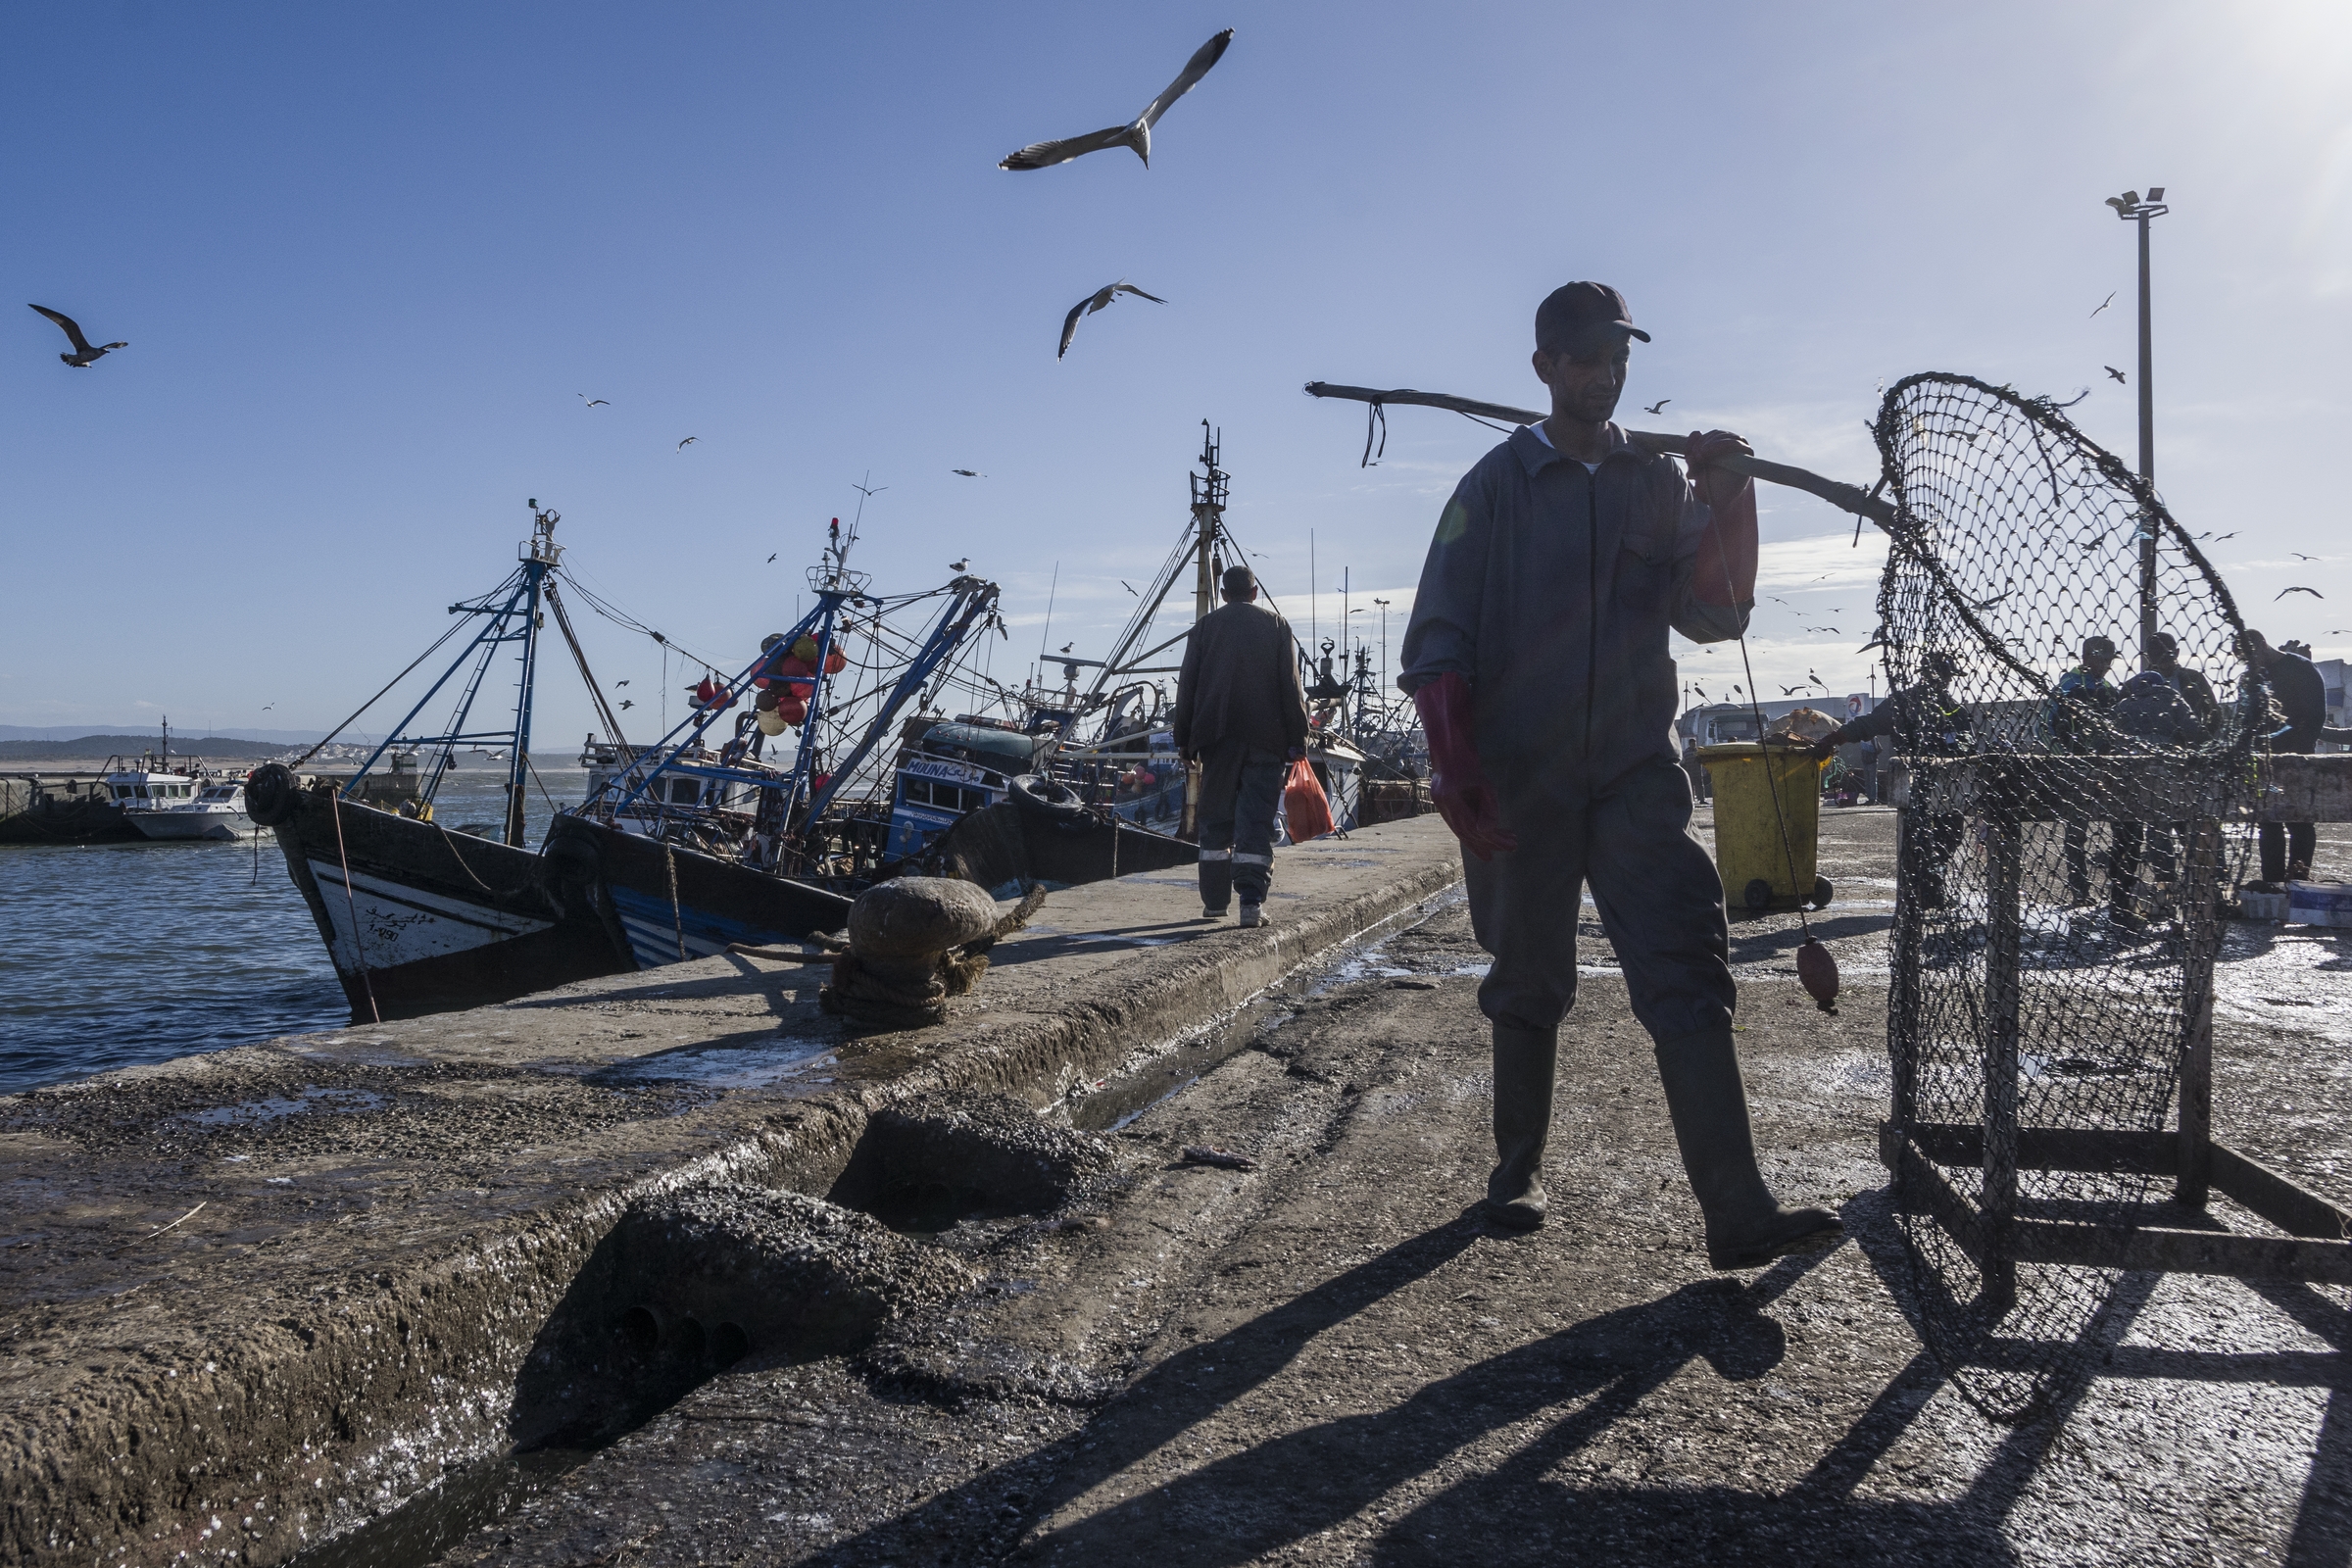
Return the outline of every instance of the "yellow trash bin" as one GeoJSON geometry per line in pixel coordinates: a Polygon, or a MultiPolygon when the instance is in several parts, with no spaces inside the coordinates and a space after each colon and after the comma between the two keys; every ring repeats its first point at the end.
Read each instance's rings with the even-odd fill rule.
{"type": "Polygon", "coordinates": [[[1794,908],[1807,902],[1817,908],[1826,906],[1835,893],[1830,883],[1816,874],[1822,774],[1827,762],[1800,747],[1739,742],[1701,748],[1696,759],[1709,769],[1713,784],[1716,859],[1731,913],[1794,908]]]}

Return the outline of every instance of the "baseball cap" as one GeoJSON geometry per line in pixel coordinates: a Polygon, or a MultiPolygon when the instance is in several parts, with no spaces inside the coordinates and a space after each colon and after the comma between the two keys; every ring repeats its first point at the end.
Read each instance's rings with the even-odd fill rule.
{"type": "Polygon", "coordinates": [[[1540,304],[1536,317],[1536,339],[1538,348],[1547,353],[1577,353],[1589,349],[1604,333],[1615,334],[1606,341],[1621,342],[1628,336],[1650,342],[1650,336],[1634,325],[1624,297],[1611,286],[1592,281],[1576,281],[1554,290],[1540,304]]]}
{"type": "Polygon", "coordinates": [[[2117,647],[2112,639],[2103,635],[2093,635],[2085,640],[2082,650],[2085,660],[2103,657],[2113,659],[2117,653],[2117,647]]]}

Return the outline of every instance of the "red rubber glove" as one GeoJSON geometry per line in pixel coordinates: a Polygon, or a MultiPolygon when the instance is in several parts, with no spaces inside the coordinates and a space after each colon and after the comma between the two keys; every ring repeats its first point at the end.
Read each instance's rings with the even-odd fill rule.
{"type": "Polygon", "coordinates": [[[1758,559],[1757,514],[1753,481],[1710,466],[1721,457],[1753,455],[1744,439],[1730,431],[1690,432],[1685,454],[1694,490],[1714,514],[1702,537],[1694,564],[1691,591],[1696,599],[1709,605],[1732,607],[1753,601],[1758,559]]]}
{"type": "Polygon", "coordinates": [[[1515,836],[1502,822],[1497,793],[1484,772],[1473,739],[1471,685],[1458,671],[1448,671],[1415,689],[1413,696],[1428,745],[1432,770],[1432,795],[1446,823],[1465,848],[1483,861],[1519,847],[1515,836]]]}

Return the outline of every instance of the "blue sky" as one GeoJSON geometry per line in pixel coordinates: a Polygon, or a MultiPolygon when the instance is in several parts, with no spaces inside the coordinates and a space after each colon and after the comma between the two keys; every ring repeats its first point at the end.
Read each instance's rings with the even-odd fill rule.
{"type": "MultiPolygon", "coordinates": [[[[2257,624],[2352,653],[2352,555],[2331,484],[2352,290],[2352,10],[2310,4],[1054,7],[189,6],[98,0],[14,7],[0,69],[0,269],[14,289],[0,316],[0,723],[292,727],[329,724],[440,632],[447,604],[508,570],[533,495],[560,507],[571,565],[649,622],[727,657],[789,620],[800,569],[871,470],[863,564],[894,592],[934,586],[960,557],[1004,585],[1018,656],[1032,651],[1056,571],[1054,639],[1098,654],[1181,526],[1200,417],[1222,425],[1237,529],[1296,620],[1305,621],[1310,531],[1328,629],[1344,566],[1358,596],[1406,603],[1442,499],[1494,435],[1448,414],[1396,411],[1384,465],[1360,470],[1361,410],[1302,398],[1307,379],[1432,388],[1525,405],[1542,395],[1526,365],[1534,302],[1576,276],[1616,283],[1656,341],[1638,350],[1626,407],[1672,397],[1667,428],[1737,427],[1764,454],[1868,483],[1877,462],[1862,429],[1883,380],[1941,368],[2071,397],[2087,431],[2130,457],[2134,405],[2100,367],[2132,365],[2132,237],[2100,198],[2159,182],[2175,209],[2157,227],[2159,487],[2192,529],[2238,529],[2223,566],[2257,624]],[[1150,170],[1122,151],[1018,175],[993,167],[1011,148],[1131,118],[1207,35],[1231,25],[1232,50],[1159,126],[1150,170]],[[56,362],[64,338],[20,302],[51,305],[132,346],[83,372],[56,362]],[[1063,311],[1120,276],[1170,301],[1121,300],[1053,357],[1063,311]]],[[[1826,506],[1768,490],[1766,584],[1831,580],[1756,624],[1758,675],[1816,667],[1841,688],[1865,684],[1859,635],[1807,636],[1829,609],[1866,616],[1877,559],[1826,506]]],[[[587,636],[606,679],[659,677],[653,645],[601,625],[587,636]]],[[[590,727],[561,671],[542,683],[542,748],[590,727]]]]}

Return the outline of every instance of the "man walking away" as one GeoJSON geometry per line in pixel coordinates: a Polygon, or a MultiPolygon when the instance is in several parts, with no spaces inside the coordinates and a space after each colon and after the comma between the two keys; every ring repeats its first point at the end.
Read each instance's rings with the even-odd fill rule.
{"type": "Polygon", "coordinates": [[[1188,638],[1172,723],[1174,743],[1187,761],[1199,760],[1202,770],[1198,815],[1199,876],[1204,918],[1223,918],[1233,891],[1240,892],[1239,925],[1258,925],[1271,880],[1273,835],[1287,761],[1304,757],[1307,717],[1292,633],[1280,616],[1257,604],[1258,586],[1249,566],[1236,564],[1222,574],[1224,605],[1198,623],[1188,638]]]}
{"type": "MultiPolygon", "coordinates": [[[[2325,682],[2310,661],[2270,645],[2260,631],[2249,628],[2245,634],[2246,652],[2285,719],[2283,724],[2259,739],[2273,753],[2313,754],[2327,720],[2325,682]]],[[[2253,885],[2254,892],[2273,893],[2284,891],[2284,882],[2309,879],[2317,842],[2315,824],[2266,821],[2259,825],[2260,881],[2253,885]]]]}
{"type": "Polygon", "coordinates": [[[1554,1095],[1557,1029],[1577,988],[1576,918],[1586,881],[1623,969],[1633,1012],[1651,1036],[1676,1139],[1704,1219],[1708,1260],[1717,1269],[1747,1268],[1836,1243],[1842,1225],[1825,1208],[1783,1208],[1758,1171],[1731,1019],[1736,1001],[1721,882],[1707,853],[1690,836],[1690,793],[1671,738],[1678,684],[1668,630],[1712,643],[1740,635],[1751,611],[1758,546],[1753,486],[1710,465],[1748,449],[1727,431],[1690,436],[1691,480],[1668,459],[1643,453],[1611,418],[1625,385],[1634,328],[1623,297],[1607,286],[1584,281],[1556,289],[1536,312],[1534,370],[1550,388],[1550,417],[1516,429],[1465,475],[1440,516],[1404,641],[1399,686],[1413,697],[1431,747],[1433,799],[1462,845],[1473,931],[1494,961],[1478,995],[1494,1033],[1493,1125],[1498,1153],[1485,1204],[1494,1222],[1521,1229],[1543,1224],[1548,1206],[1541,1176],[1554,1095]]]}
{"type": "MultiPolygon", "coordinates": [[[[1839,746],[1892,736],[1897,750],[1907,756],[1963,756],[1973,745],[1973,723],[1967,709],[1952,696],[1948,686],[1958,669],[1954,656],[1936,650],[1922,660],[1922,681],[1892,693],[1870,711],[1847,721],[1815,745],[1815,752],[1826,759],[1839,746]]],[[[1909,861],[1918,871],[1916,893],[1921,908],[1941,908],[1946,905],[1945,866],[1965,832],[1963,816],[1948,813],[1919,817],[1907,846],[1909,861]]]]}
{"type": "MultiPolygon", "coordinates": [[[[2116,645],[2107,636],[2095,635],[2084,640],[2082,662],[2060,677],[2056,695],[2045,705],[2039,717],[2043,745],[2058,752],[2096,753],[2105,747],[2106,719],[2117,700],[2118,690],[2106,677],[2116,659],[2116,645]]],[[[2069,907],[2089,904],[2087,829],[2092,817],[2087,800],[2078,798],[2059,803],[2058,811],[2064,825],[2064,851],[2068,876],[2069,907]]]]}

